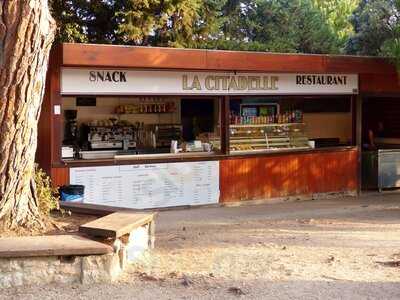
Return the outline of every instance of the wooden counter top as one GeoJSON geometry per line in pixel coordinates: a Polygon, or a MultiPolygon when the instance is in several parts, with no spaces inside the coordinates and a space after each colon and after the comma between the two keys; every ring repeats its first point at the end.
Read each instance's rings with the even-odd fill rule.
{"type": "Polygon", "coordinates": [[[272,150],[262,152],[234,153],[228,155],[222,154],[197,153],[173,154],[165,154],[159,155],[155,154],[147,155],[129,155],[125,158],[119,159],[112,158],[108,159],[78,160],[66,160],[62,163],[54,165],[52,167],[79,167],[102,166],[116,165],[137,164],[162,163],[171,162],[209,161],[243,158],[261,157],[280,156],[293,155],[309,153],[334,152],[347,151],[353,151],[357,150],[357,146],[343,146],[339,147],[332,147],[309,149],[302,149],[272,150]]]}

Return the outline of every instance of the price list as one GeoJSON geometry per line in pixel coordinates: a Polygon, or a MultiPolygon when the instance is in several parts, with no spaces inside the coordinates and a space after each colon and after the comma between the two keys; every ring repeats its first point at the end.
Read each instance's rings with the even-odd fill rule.
{"type": "Polygon", "coordinates": [[[210,162],[196,162],[151,164],[71,168],[70,177],[71,184],[80,184],[85,186],[84,203],[88,203],[120,207],[135,208],[139,209],[188,205],[200,205],[218,203],[219,199],[219,161],[212,161],[210,162]]]}

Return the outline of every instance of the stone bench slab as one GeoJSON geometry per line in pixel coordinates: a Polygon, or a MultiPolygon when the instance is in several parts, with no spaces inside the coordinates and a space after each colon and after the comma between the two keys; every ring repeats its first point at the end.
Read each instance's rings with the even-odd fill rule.
{"type": "Polygon", "coordinates": [[[80,226],[79,231],[88,235],[93,236],[107,238],[112,238],[116,239],[126,234],[128,234],[133,230],[139,227],[153,222],[154,217],[155,213],[142,213],[124,212],[116,212],[101,218],[95,220],[80,226]]]}
{"type": "Polygon", "coordinates": [[[0,258],[19,257],[57,256],[67,256],[90,255],[98,255],[112,253],[114,249],[110,246],[78,235],[57,235],[51,236],[16,237],[4,238],[0,238],[0,258]]]}
{"type": "Polygon", "coordinates": [[[78,203],[72,202],[60,201],[60,208],[73,212],[71,213],[84,214],[98,216],[102,217],[113,213],[116,212],[122,211],[127,212],[141,212],[142,210],[135,209],[129,208],[125,208],[110,206],[96,204],[84,203],[78,203]]]}

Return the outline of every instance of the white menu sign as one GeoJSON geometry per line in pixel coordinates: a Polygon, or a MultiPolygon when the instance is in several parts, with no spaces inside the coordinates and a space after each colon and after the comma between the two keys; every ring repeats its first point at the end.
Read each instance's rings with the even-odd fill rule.
{"type": "Polygon", "coordinates": [[[84,203],[98,204],[103,205],[140,209],[189,205],[201,205],[218,203],[219,199],[219,161],[208,161],[204,162],[167,163],[159,164],[125,165],[113,166],[70,168],[70,183],[74,184],[85,185],[84,203]]]}

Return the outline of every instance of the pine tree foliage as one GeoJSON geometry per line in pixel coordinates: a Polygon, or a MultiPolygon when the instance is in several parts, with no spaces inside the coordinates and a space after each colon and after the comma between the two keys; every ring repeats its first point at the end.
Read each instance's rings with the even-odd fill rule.
{"type": "Polygon", "coordinates": [[[313,5],[319,9],[324,17],[328,24],[337,36],[340,48],[344,47],[347,40],[353,33],[353,27],[350,21],[352,14],[359,4],[360,0],[313,0],[313,5]]]}
{"type": "Polygon", "coordinates": [[[398,10],[396,7],[396,1],[390,0],[361,0],[358,6],[351,17],[351,21],[355,33],[348,39],[346,47],[346,52],[351,54],[366,55],[373,55],[373,56],[382,54],[382,47],[387,41],[395,37],[396,33],[396,29],[398,22],[398,10]]]}
{"type": "Polygon", "coordinates": [[[207,25],[203,16],[211,12],[209,2],[200,0],[129,0],[121,11],[117,12],[118,22],[117,33],[126,44],[180,47],[193,47],[197,45],[199,40],[202,40],[204,34],[207,33],[207,25]]]}
{"type": "Polygon", "coordinates": [[[138,45],[261,51],[313,53],[344,53],[367,55],[384,55],[397,56],[400,51],[400,44],[398,24],[399,12],[399,0],[89,0],[51,0],[52,13],[58,23],[58,41],[138,45]]]}

